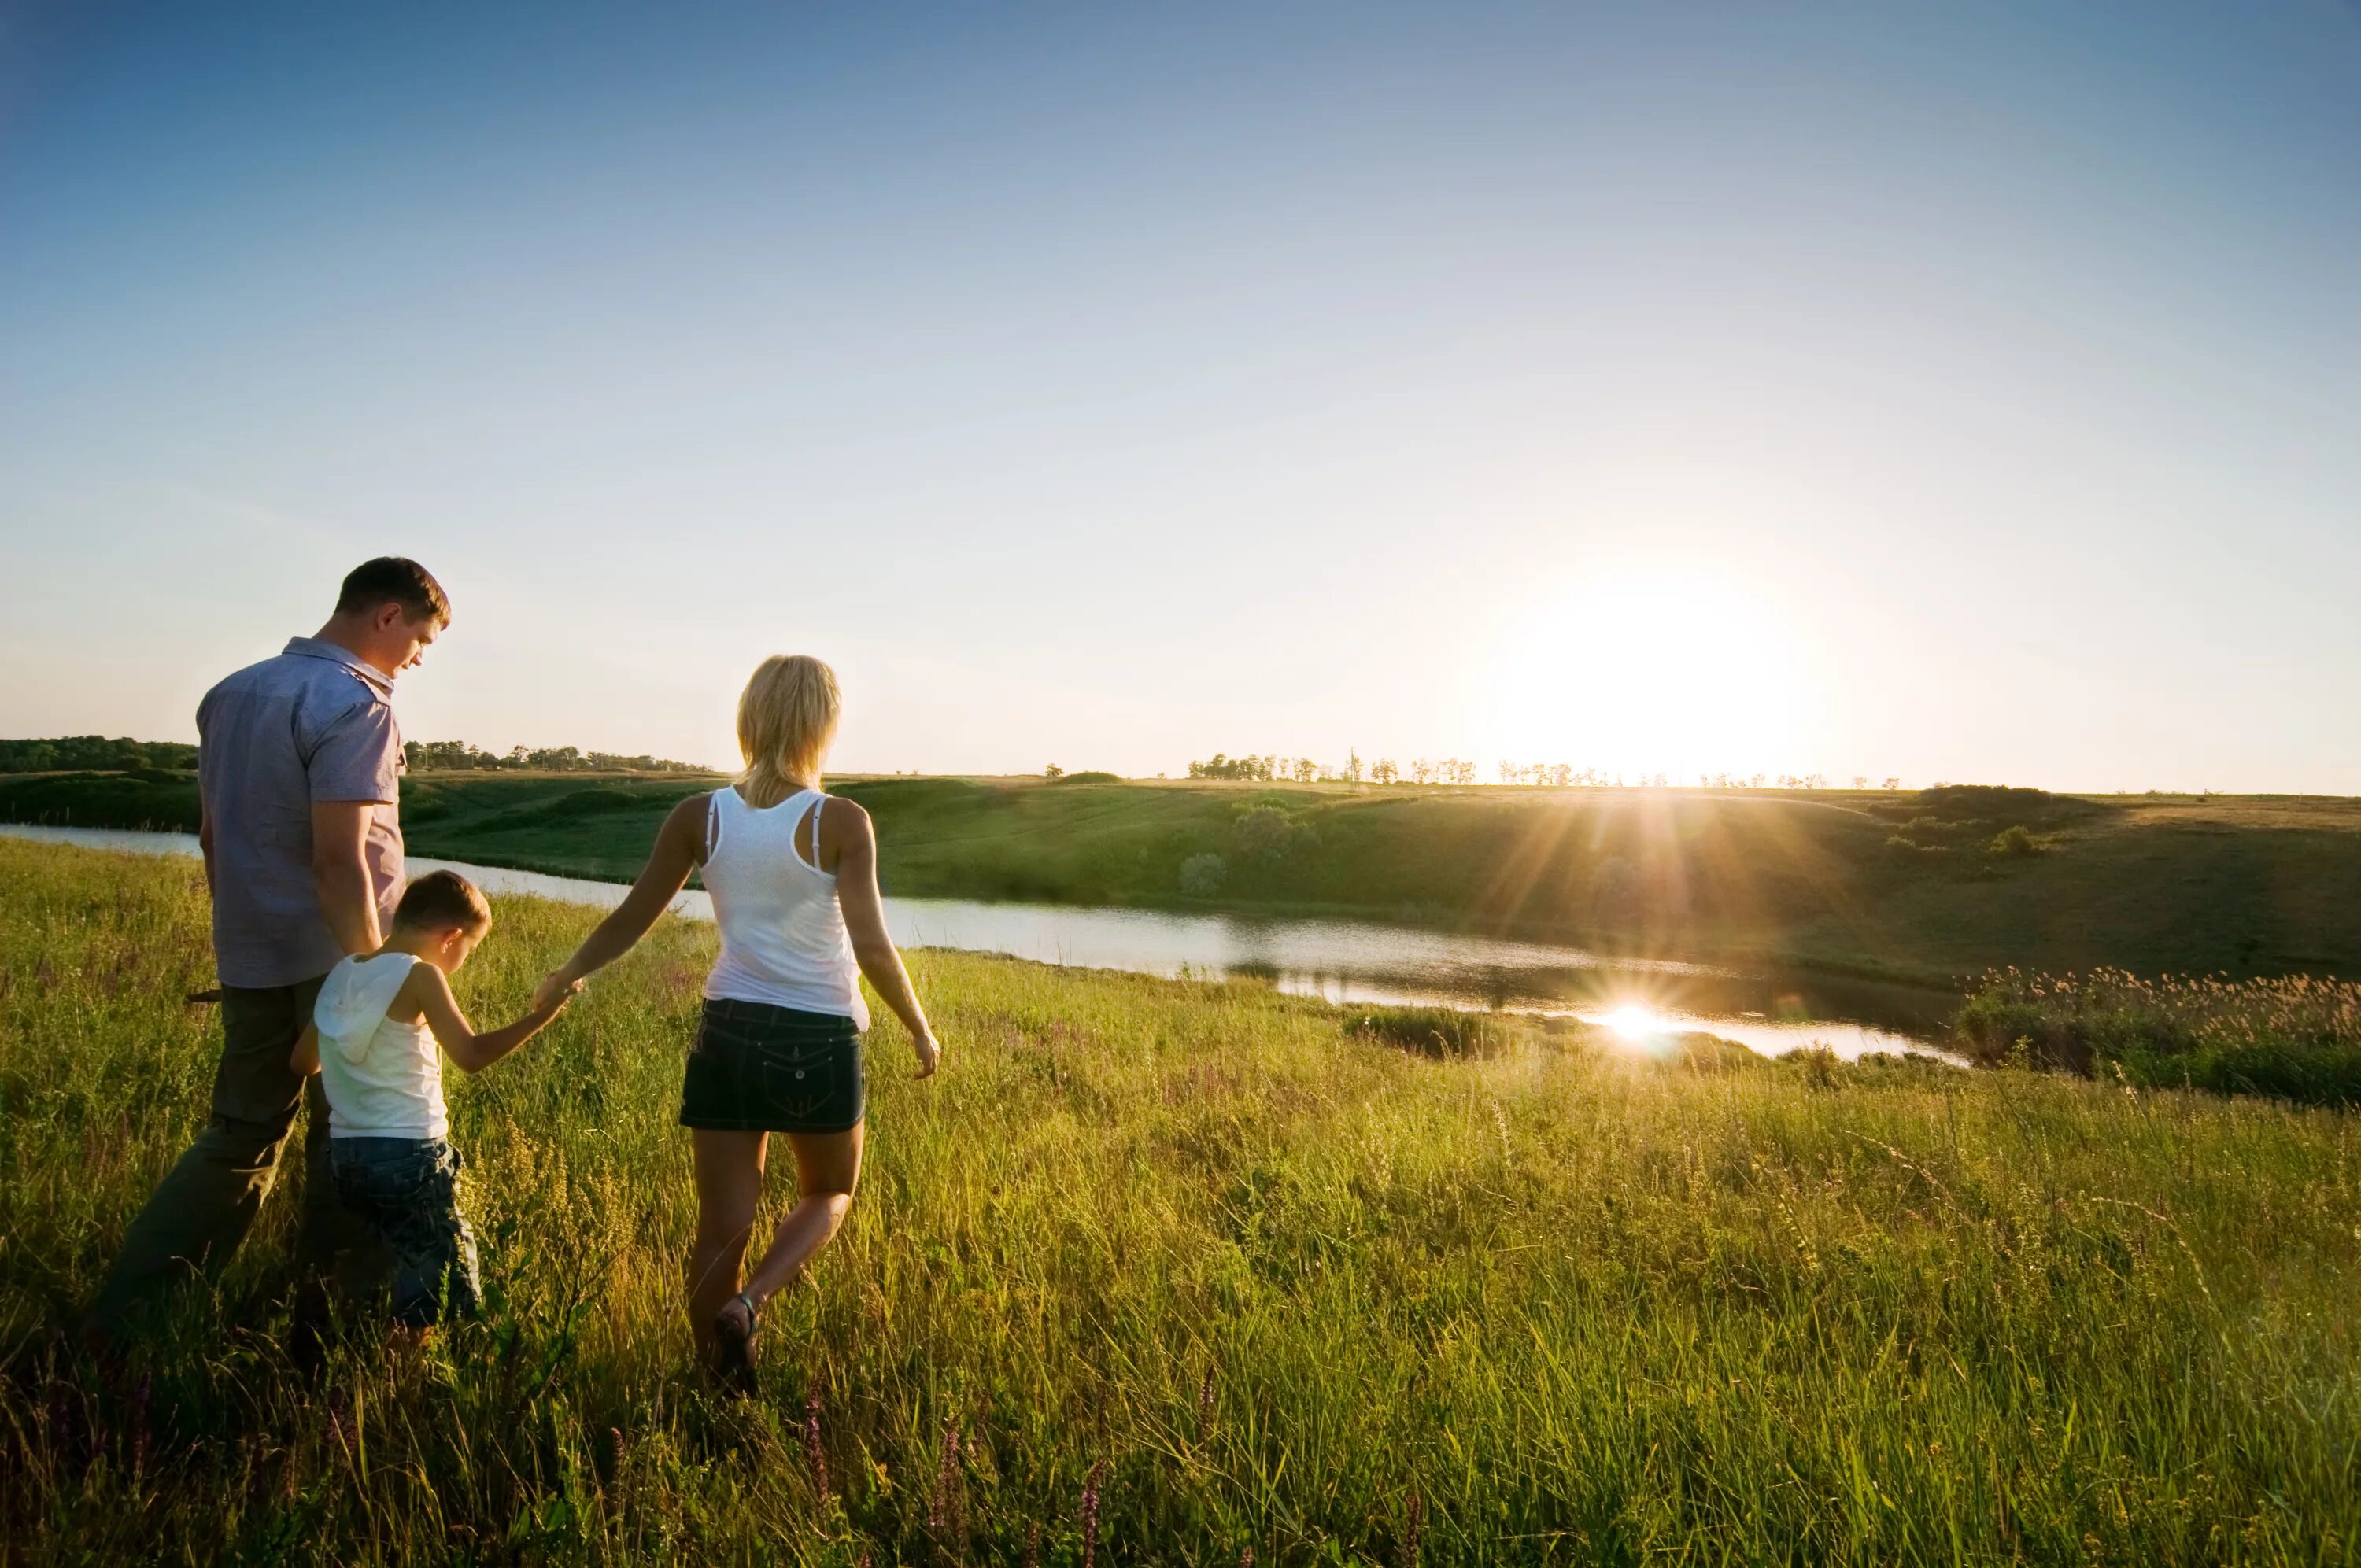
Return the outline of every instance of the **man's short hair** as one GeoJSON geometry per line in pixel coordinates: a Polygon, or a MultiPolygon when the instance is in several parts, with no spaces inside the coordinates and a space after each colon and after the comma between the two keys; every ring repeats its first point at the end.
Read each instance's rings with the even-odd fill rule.
{"type": "Polygon", "coordinates": [[[480,933],[491,923],[491,910],[482,893],[466,878],[452,871],[439,870],[411,882],[396,911],[395,925],[414,930],[430,931],[455,927],[480,933]]]}
{"type": "Polygon", "coordinates": [[[431,616],[446,625],[451,616],[447,598],[436,579],[421,565],[405,557],[388,556],[370,559],[353,570],[343,581],[336,607],[338,613],[367,612],[390,601],[402,605],[407,619],[414,621],[431,616]]]}

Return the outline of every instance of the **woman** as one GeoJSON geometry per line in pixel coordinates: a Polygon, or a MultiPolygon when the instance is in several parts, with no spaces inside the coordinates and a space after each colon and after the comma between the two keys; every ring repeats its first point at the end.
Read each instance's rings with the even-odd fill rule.
{"type": "Polygon", "coordinates": [[[794,1280],[844,1223],[859,1174],[864,1135],[861,1034],[869,1022],[858,979],[863,974],[909,1030],[921,1079],[935,1071],[940,1050],[884,925],[872,822],[860,806],[821,792],[821,764],[840,718],[840,696],[834,672],[813,657],[777,655],[760,665],[740,698],[736,727],[746,772],[730,786],[686,799],[669,815],[633,890],[555,976],[570,985],[620,958],[642,938],[700,867],[715,907],[722,950],[704,989],[703,1022],[686,1068],[680,1123],[692,1130],[700,1222],[687,1272],[688,1308],[701,1352],[734,1388],[754,1387],[753,1336],[764,1302],[794,1280]],[[785,1134],[797,1164],[798,1200],[742,1284],[739,1275],[761,1190],[769,1134],[785,1134]]]}

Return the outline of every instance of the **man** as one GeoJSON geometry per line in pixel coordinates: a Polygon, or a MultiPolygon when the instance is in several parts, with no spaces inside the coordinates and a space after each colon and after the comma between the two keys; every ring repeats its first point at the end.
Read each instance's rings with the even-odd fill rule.
{"type": "Polygon", "coordinates": [[[132,1223],[90,1319],[94,1337],[103,1339],[126,1310],[177,1278],[217,1277],[254,1223],[300,1105],[308,1101],[312,1114],[297,1262],[307,1294],[362,1231],[338,1201],[328,1170],[327,1113],[317,1079],[301,1079],[289,1064],[291,1048],[310,1018],[324,976],[343,956],[379,948],[404,885],[398,784],[403,747],[390,703],[393,684],[449,623],[449,603],[436,580],[414,561],[389,556],[366,562],[345,579],[335,613],[313,637],[292,639],[280,655],[236,673],[214,686],[199,705],[201,843],[211,900],[225,1036],[208,1124],[132,1223]]]}

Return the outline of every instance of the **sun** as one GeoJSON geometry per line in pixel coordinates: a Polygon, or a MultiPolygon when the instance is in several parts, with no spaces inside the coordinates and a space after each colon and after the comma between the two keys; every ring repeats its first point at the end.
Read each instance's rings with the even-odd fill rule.
{"type": "Polygon", "coordinates": [[[1626,1040],[1639,1040],[1661,1030],[1661,1022],[1645,1008],[1636,1004],[1626,1004],[1617,1008],[1607,1015],[1604,1021],[1609,1028],[1626,1040]]]}
{"type": "Polygon", "coordinates": [[[1541,599],[1502,641],[1490,674],[1492,731],[1499,747],[1517,763],[1561,762],[1636,779],[1662,773],[1675,779],[1774,769],[1789,752],[1803,706],[1796,631],[1777,603],[1708,569],[1672,564],[1613,567],[1541,599]]]}

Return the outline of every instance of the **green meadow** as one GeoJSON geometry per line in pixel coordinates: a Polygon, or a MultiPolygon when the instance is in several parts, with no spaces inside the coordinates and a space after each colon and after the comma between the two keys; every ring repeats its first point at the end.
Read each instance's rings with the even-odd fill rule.
{"type": "MultiPolygon", "coordinates": [[[[2076,796],[1957,786],[1916,792],[1735,792],[886,778],[837,783],[879,819],[886,884],[897,894],[1281,915],[1330,915],[1579,944],[1606,953],[1795,966],[1949,984],[1997,967],[2070,971],[2111,966],[2146,974],[2361,975],[2361,801],[2294,797],[2076,796]]],[[[612,880],[631,879],[670,804],[713,781],[658,777],[423,773],[405,784],[404,825],[419,854],[612,880]]],[[[190,774],[158,772],[0,778],[0,818],[194,828],[196,795],[190,774]]]]}
{"type": "MultiPolygon", "coordinates": [[[[10,1562],[1096,1563],[2346,1563],[2361,1532],[2361,1123],[2341,1113],[2031,1071],[1756,1058],[1697,1038],[1630,1051],[1576,1026],[1348,1012],[1259,988],[1062,971],[979,956],[921,952],[913,965],[950,1053],[938,1080],[916,1082],[890,1020],[871,1036],[872,1156],[851,1225],[809,1284],[766,1314],[763,1392],[744,1405],[715,1398],[692,1366],[674,1302],[694,1207],[675,1097],[712,931],[669,920],[518,1058],[454,1087],[455,1130],[491,1288],[488,1321],[417,1347],[352,1325],[313,1375],[286,1359],[283,1200],[221,1283],[162,1310],[104,1368],[59,1339],[137,1206],[202,1117],[216,1038],[211,1011],[182,1000],[212,981],[202,886],[189,863],[0,841],[0,1531],[10,1562]]],[[[460,986],[479,1018],[508,1014],[593,916],[515,899],[460,986]]],[[[1227,812],[1235,795],[1109,791],[1022,811],[1227,812]]],[[[1338,845],[1355,811],[1444,812],[1457,803],[1313,806],[1301,808],[1338,845]]]]}

